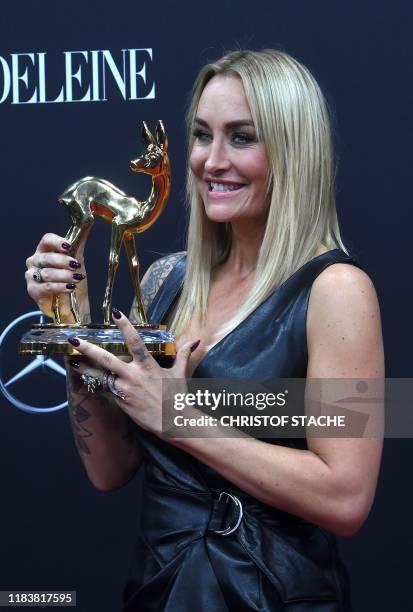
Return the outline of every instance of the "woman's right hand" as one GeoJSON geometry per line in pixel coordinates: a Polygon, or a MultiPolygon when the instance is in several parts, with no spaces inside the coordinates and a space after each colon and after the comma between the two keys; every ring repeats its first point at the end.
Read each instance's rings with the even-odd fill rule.
{"type": "Polygon", "coordinates": [[[54,295],[60,295],[60,302],[61,322],[66,323],[75,323],[74,318],[70,310],[69,296],[75,290],[82,322],[86,322],[90,315],[87,284],[83,253],[86,236],[84,237],[83,244],[80,245],[75,257],[68,255],[71,247],[65,238],[52,233],[47,233],[41,239],[34,254],[26,259],[27,270],[25,274],[28,292],[45,315],[53,318],[52,305],[54,295]],[[40,270],[42,281],[38,283],[33,276],[36,270],[40,270]]]}

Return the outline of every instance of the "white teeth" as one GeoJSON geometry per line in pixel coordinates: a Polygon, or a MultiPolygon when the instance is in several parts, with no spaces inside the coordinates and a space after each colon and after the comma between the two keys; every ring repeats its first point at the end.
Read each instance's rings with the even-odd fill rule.
{"type": "Polygon", "coordinates": [[[211,182],[209,184],[211,192],[212,191],[231,191],[236,190],[240,188],[240,185],[234,185],[211,182]]]}

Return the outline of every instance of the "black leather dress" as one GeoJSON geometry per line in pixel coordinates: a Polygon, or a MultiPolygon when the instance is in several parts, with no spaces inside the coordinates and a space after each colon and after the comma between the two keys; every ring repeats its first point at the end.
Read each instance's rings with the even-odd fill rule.
{"type": "MultiPolygon", "coordinates": [[[[145,454],[142,514],[133,567],[125,591],[125,612],[242,612],[246,611],[321,612],[351,611],[347,574],[338,557],[335,537],[318,526],[259,502],[226,480],[218,473],[181,450],[138,428],[137,435],[145,454]],[[243,517],[237,529],[227,536],[215,532],[237,525],[239,515],[236,502],[222,491],[239,499],[243,507],[243,517]]],[[[195,370],[194,377],[275,378],[305,378],[307,366],[306,314],[311,287],[317,276],[328,266],[335,263],[358,264],[341,250],[335,249],[313,259],[298,270],[240,325],[211,349],[195,370]]],[[[180,291],[185,269],[185,255],[173,269],[156,296],[148,314],[151,321],[158,322],[165,319],[180,291]]],[[[305,449],[304,439],[279,439],[270,442],[305,449]]]]}

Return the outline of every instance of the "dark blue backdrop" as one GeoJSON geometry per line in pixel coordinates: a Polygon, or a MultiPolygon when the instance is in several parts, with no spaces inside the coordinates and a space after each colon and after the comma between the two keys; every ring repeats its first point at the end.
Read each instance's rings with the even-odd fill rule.
{"type": "MultiPolygon", "coordinates": [[[[66,213],[55,201],[69,183],[86,174],[103,176],[131,193],[145,195],[149,182],[128,171],[128,161],[140,151],[137,125],[143,118],[153,125],[161,117],[167,126],[173,169],[172,193],[164,215],[152,229],[136,239],[144,270],[159,253],[182,249],[185,230],[184,185],[185,152],[184,116],[189,90],[200,65],[235,47],[274,47],[286,50],[311,68],[327,95],[334,112],[340,166],[337,180],[339,213],[345,240],[374,280],[382,308],[388,377],[412,377],[412,283],[410,271],[412,210],[410,177],[411,159],[412,60],[411,39],[413,9],[411,3],[374,0],[341,3],[321,0],[266,0],[212,0],[202,3],[162,0],[154,4],[96,2],[9,2],[1,6],[0,39],[0,102],[2,239],[1,329],[35,307],[25,293],[24,262],[46,230],[64,234],[68,225],[66,213]],[[39,64],[45,59],[46,96],[56,98],[64,81],[64,51],[88,51],[85,58],[73,54],[73,74],[82,63],[82,87],[72,78],[74,97],[87,94],[93,51],[107,49],[120,67],[123,49],[152,49],[153,56],[137,54],[137,72],[146,56],[146,83],[137,76],[138,94],[144,98],[155,82],[154,98],[124,100],[112,77],[107,77],[107,101],[13,104],[12,82],[7,96],[7,75],[22,76],[13,98],[29,99],[37,86],[40,97],[39,64]],[[19,52],[36,55],[16,58],[19,52]],[[27,68],[27,86],[23,79],[27,68]]],[[[72,589],[78,592],[79,611],[114,612],[119,609],[121,589],[132,551],[138,507],[138,488],[136,480],[118,492],[103,494],[94,490],[87,480],[74,447],[65,410],[51,414],[32,415],[19,411],[0,395],[2,510],[0,532],[0,589],[72,589]]],[[[376,501],[368,522],[356,536],[340,543],[352,580],[356,612],[411,611],[410,589],[412,529],[410,520],[412,441],[387,441],[376,501]]],[[[17,397],[35,405],[54,405],[64,400],[64,379],[56,374],[36,371],[9,388],[17,397]]],[[[108,227],[101,222],[91,238],[87,261],[96,311],[105,282],[108,227]]],[[[18,341],[11,335],[1,348],[1,379],[6,382],[29,361],[15,355],[18,341]]],[[[127,270],[120,271],[113,303],[126,310],[132,296],[127,270]]]]}

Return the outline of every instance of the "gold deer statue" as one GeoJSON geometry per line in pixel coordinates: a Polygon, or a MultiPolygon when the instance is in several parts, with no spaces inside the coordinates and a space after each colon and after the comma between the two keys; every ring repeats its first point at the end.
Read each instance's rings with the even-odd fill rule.
{"type": "MultiPolygon", "coordinates": [[[[152,187],[148,198],[144,202],[128,196],[118,188],[104,179],[93,177],[86,177],[77,181],[67,188],[58,200],[70,210],[71,226],[66,236],[67,241],[71,244],[70,254],[74,255],[85,233],[93,224],[96,216],[101,217],[112,224],[108,279],[103,304],[104,325],[110,325],[111,304],[114,280],[119,262],[119,255],[122,243],[125,247],[135,293],[137,314],[142,324],[148,324],[140,290],[139,273],[139,265],[135,246],[134,235],[148,229],[157,219],[162,212],[170,191],[170,166],[167,152],[168,142],[162,121],[158,121],[154,137],[144,121],[142,129],[142,139],[146,149],[142,155],[130,163],[132,171],[149,174],[152,178],[152,187]]],[[[81,324],[75,292],[70,293],[70,308],[77,325],[81,324]]],[[[61,324],[59,296],[53,298],[53,312],[55,323],[61,324]]]]}

